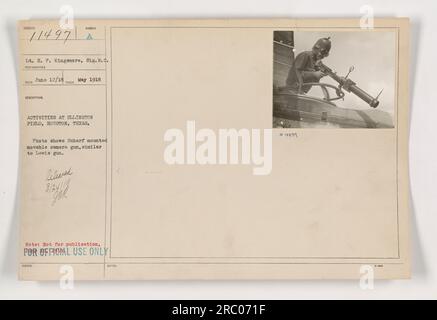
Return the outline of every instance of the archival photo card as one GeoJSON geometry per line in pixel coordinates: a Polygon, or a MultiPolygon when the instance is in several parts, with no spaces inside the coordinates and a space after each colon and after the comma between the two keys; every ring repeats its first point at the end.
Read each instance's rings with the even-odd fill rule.
{"type": "Polygon", "coordinates": [[[408,114],[409,20],[404,18],[375,19],[373,28],[363,28],[359,19],[295,19],[115,20],[75,20],[74,28],[63,28],[57,20],[28,20],[19,22],[20,160],[20,213],[19,278],[23,280],[57,280],[61,277],[72,277],[76,280],[275,279],[358,279],[369,272],[378,279],[410,278],[408,147],[408,114]]]}

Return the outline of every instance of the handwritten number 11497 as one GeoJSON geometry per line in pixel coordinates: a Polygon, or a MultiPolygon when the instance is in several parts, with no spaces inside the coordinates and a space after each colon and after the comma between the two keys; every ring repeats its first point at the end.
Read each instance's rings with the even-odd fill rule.
{"type": "Polygon", "coordinates": [[[63,40],[65,44],[65,42],[70,39],[71,34],[71,30],[63,30],[59,29],[55,31],[52,29],[48,29],[50,30],[42,30],[38,32],[37,31],[33,32],[29,40],[30,42],[38,40],[63,40]]]}

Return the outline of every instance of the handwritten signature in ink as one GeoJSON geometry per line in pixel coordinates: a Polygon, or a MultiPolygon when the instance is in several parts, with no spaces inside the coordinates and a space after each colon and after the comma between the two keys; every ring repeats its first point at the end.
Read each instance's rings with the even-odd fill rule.
{"type": "Polygon", "coordinates": [[[46,180],[46,193],[51,194],[52,200],[51,204],[52,206],[58,201],[62,199],[67,198],[67,194],[70,187],[71,177],[73,173],[70,167],[69,169],[60,171],[56,170],[49,169],[47,173],[46,180]]]}

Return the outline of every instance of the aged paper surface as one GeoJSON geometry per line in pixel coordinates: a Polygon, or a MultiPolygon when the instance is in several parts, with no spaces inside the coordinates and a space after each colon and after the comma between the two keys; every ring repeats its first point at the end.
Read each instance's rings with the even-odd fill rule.
{"type": "Polygon", "coordinates": [[[19,21],[21,144],[20,198],[21,230],[19,277],[24,280],[52,280],[70,274],[79,279],[336,279],[358,278],[370,270],[378,278],[408,278],[410,274],[408,206],[408,81],[409,19],[376,19],[373,29],[361,29],[359,20],[274,20],[78,20],[68,29],[57,21],[19,21]]]}

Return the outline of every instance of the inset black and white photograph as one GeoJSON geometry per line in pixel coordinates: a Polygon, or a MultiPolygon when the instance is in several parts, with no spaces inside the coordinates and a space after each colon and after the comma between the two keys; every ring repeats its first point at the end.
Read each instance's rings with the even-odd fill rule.
{"type": "Polygon", "coordinates": [[[392,31],[336,31],[328,32],[298,31],[273,31],[273,128],[394,128],[395,110],[397,50],[396,33],[392,31]]]}

